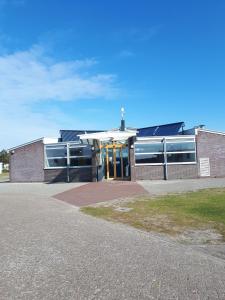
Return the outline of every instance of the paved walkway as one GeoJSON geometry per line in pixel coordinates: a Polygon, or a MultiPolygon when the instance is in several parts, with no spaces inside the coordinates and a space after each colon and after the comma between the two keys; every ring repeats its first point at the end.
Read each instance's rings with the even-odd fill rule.
{"type": "Polygon", "coordinates": [[[79,207],[112,200],[117,199],[134,197],[140,195],[161,195],[171,193],[175,193],[199,190],[200,189],[208,188],[225,187],[225,178],[207,178],[205,179],[175,180],[163,181],[141,181],[137,182],[123,181],[105,181],[101,182],[91,183],[84,184],[80,186],[76,186],[71,189],[67,190],[55,195],[55,198],[66,202],[79,207]]]}
{"type": "Polygon", "coordinates": [[[61,193],[54,196],[55,198],[66,202],[80,207],[101,202],[103,202],[121,198],[133,197],[139,195],[144,195],[148,193],[142,186],[135,182],[125,181],[111,181],[107,182],[105,181],[103,182],[89,183],[85,185],[61,193]]]}
{"type": "Polygon", "coordinates": [[[170,180],[166,181],[164,180],[146,181],[148,180],[138,181],[138,182],[144,189],[148,191],[150,195],[161,195],[171,193],[176,193],[194,191],[201,189],[210,188],[216,188],[225,187],[225,178],[204,178],[200,179],[196,179],[174,180],[170,180]]]}
{"type": "Polygon", "coordinates": [[[124,225],[108,222],[82,214],[75,206],[51,198],[55,189],[63,191],[73,186],[69,184],[52,185],[38,184],[0,184],[0,239],[1,243],[0,252],[0,298],[6,300],[16,299],[49,300],[58,300],[65,299],[70,300],[131,299],[158,299],[162,300],[177,299],[188,300],[225,299],[225,261],[195,250],[193,248],[171,242],[151,233],[145,233],[124,225]]]}

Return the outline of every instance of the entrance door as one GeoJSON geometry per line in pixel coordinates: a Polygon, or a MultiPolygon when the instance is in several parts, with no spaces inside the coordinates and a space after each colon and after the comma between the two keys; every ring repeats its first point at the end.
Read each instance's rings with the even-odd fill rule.
{"type": "Polygon", "coordinates": [[[105,177],[107,179],[124,179],[128,177],[129,177],[129,160],[128,149],[127,145],[121,144],[112,144],[108,145],[105,145],[102,149],[102,153],[104,157],[105,177]]]}

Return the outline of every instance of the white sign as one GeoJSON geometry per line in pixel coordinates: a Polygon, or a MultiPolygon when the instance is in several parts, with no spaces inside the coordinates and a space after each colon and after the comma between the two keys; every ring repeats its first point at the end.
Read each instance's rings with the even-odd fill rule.
{"type": "Polygon", "coordinates": [[[205,177],[210,176],[210,163],[209,158],[200,158],[200,175],[201,177],[205,177]]]}
{"type": "Polygon", "coordinates": [[[0,174],[2,174],[3,164],[4,163],[0,162],[0,174]]]}

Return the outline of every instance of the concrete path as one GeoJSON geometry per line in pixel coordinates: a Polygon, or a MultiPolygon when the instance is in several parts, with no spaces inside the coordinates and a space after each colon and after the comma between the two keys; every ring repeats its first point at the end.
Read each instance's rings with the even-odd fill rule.
{"type": "Polygon", "coordinates": [[[31,195],[38,196],[38,195],[46,197],[50,197],[55,194],[59,193],[75,188],[79,187],[86,184],[87,183],[59,183],[55,184],[39,183],[12,183],[8,182],[6,183],[0,182],[0,197],[4,195],[6,197],[12,195],[12,196],[19,195],[17,196],[26,195],[31,195]]]}
{"type": "Polygon", "coordinates": [[[146,190],[140,185],[135,182],[125,181],[105,181],[101,182],[97,182],[89,183],[78,188],[74,188],[70,190],[61,193],[54,196],[55,198],[66,202],[80,207],[88,205],[112,200],[120,198],[134,197],[138,195],[143,195],[148,194],[146,190]]]}
{"type": "Polygon", "coordinates": [[[123,225],[115,224],[87,216],[79,212],[78,208],[61,201],[51,198],[55,191],[59,192],[72,187],[66,184],[56,185],[32,184],[26,185],[0,184],[0,295],[0,299],[55,299],[144,299],[192,299],[225,299],[225,261],[197,251],[191,248],[162,239],[157,235],[145,233],[123,225]]]}
{"type": "Polygon", "coordinates": [[[163,180],[148,181],[146,180],[142,181],[138,181],[139,184],[152,195],[161,195],[171,193],[178,193],[182,192],[195,191],[200,189],[211,188],[216,188],[225,187],[225,178],[206,178],[202,179],[197,179],[175,180],[169,180],[167,181],[163,180]]]}

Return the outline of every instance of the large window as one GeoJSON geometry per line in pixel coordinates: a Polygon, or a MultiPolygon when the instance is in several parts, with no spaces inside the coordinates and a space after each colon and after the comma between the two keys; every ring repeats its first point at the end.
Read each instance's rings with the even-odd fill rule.
{"type": "Polygon", "coordinates": [[[138,166],[138,164],[183,164],[196,163],[196,146],[194,137],[189,137],[169,138],[169,137],[164,140],[160,139],[156,140],[152,139],[146,139],[142,141],[137,141],[134,148],[135,150],[135,162],[138,166]]]}
{"type": "Polygon", "coordinates": [[[77,167],[90,167],[92,164],[92,155],[91,146],[87,145],[71,144],[66,143],[62,144],[58,143],[60,144],[45,145],[45,167],[48,168],[66,168],[67,166],[76,168],[77,167]]]}
{"type": "Polygon", "coordinates": [[[90,166],[92,163],[92,154],[91,147],[89,146],[85,146],[79,145],[81,146],[75,145],[69,145],[69,154],[70,166],[75,167],[90,166]]]}
{"type": "Polygon", "coordinates": [[[188,138],[182,137],[184,138],[176,139],[170,139],[166,140],[166,155],[167,163],[170,164],[174,164],[187,163],[185,164],[191,163],[195,163],[196,161],[196,147],[195,138],[188,138]]]}
{"type": "Polygon", "coordinates": [[[148,142],[136,142],[135,145],[135,160],[136,164],[163,164],[164,160],[164,155],[163,150],[164,152],[164,146],[162,140],[152,140],[151,142],[147,141],[148,142]]]}
{"type": "Polygon", "coordinates": [[[66,167],[67,165],[67,148],[66,144],[62,144],[58,145],[57,144],[53,145],[46,145],[45,148],[45,167],[50,168],[55,168],[66,167]]]}

